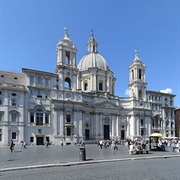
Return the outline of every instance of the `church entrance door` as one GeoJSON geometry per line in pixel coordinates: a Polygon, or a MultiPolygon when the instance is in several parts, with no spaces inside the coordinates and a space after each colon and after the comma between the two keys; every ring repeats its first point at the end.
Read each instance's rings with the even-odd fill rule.
{"type": "Polygon", "coordinates": [[[36,141],[37,143],[37,145],[43,145],[44,143],[44,137],[37,137],[36,141]]]}
{"type": "Polygon", "coordinates": [[[109,132],[110,134],[110,126],[108,125],[104,125],[104,140],[106,140],[110,139],[109,132]]]}
{"type": "Polygon", "coordinates": [[[89,129],[85,129],[85,136],[86,140],[89,140],[89,129]]]}

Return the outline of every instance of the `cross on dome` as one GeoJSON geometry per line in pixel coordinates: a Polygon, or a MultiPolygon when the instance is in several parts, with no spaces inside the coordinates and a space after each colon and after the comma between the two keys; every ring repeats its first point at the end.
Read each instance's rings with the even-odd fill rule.
{"type": "Polygon", "coordinates": [[[137,49],[135,51],[135,55],[134,62],[136,60],[140,60],[139,55],[137,49]]]}
{"type": "Polygon", "coordinates": [[[64,39],[69,39],[69,36],[67,24],[64,28],[65,31],[64,35],[64,39]]]}

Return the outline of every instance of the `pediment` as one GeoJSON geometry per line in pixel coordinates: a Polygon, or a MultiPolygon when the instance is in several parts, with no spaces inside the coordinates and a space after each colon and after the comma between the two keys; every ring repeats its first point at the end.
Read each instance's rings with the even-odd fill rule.
{"type": "Polygon", "coordinates": [[[123,108],[121,107],[120,107],[113,103],[109,101],[105,101],[95,104],[96,107],[109,108],[123,108]]]}

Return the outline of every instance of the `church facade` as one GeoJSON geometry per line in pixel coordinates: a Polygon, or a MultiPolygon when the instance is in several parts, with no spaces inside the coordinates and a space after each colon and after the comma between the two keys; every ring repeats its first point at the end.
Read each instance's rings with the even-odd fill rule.
{"type": "Polygon", "coordinates": [[[53,144],[59,145],[62,139],[68,144],[73,144],[78,143],[82,140],[89,142],[97,142],[98,139],[124,139],[142,136],[147,137],[154,132],[160,132],[165,137],[175,136],[174,97],[176,95],[147,90],[147,83],[145,77],[145,65],[141,60],[137,52],[135,52],[135,57],[132,63],[129,67],[129,97],[119,97],[115,95],[115,78],[106,61],[103,56],[98,53],[98,44],[92,32],[88,42],[87,53],[80,61],[78,65],[76,63],[76,55],[77,51],[76,47],[69,37],[68,32],[66,28],[63,38],[59,42],[56,47],[57,55],[56,73],[52,73],[30,69],[23,68],[21,74],[4,71],[0,71],[0,145],[3,146],[9,145],[11,138],[17,144],[23,141],[30,145],[43,145],[47,140],[53,144]]]}

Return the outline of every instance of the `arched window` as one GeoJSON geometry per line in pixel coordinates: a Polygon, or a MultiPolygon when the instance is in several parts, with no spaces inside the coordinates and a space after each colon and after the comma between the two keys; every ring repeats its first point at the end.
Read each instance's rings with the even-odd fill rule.
{"type": "Polygon", "coordinates": [[[142,72],[140,68],[139,71],[139,79],[142,79],[142,72]]]}
{"type": "Polygon", "coordinates": [[[132,75],[132,80],[134,80],[134,70],[131,71],[132,75]]]}
{"type": "Polygon", "coordinates": [[[70,65],[70,53],[71,52],[67,51],[65,53],[65,63],[66,65],[70,65]]]}
{"type": "Polygon", "coordinates": [[[40,107],[38,110],[37,108],[36,115],[36,125],[43,125],[43,111],[40,107]]]}
{"type": "Polygon", "coordinates": [[[11,121],[13,122],[17,122],[17,112],[16,111],[12,111],[11,116],[11,121]]]}
{"type": "Polygon", "coordinates": [[[71,87],[71,79],[67,77],[65,79],[64,86],[65,88],[70,89],[71,87]]]}
{"type": "Polygon", "coordinates": [[[142,100],[142,90],[139,90],[139,100],[142,100]]]}
{"type": "Polygon", "coordinates": [[[84,91],[88,90],[88,82],[86,81],[84,81],[84,91]]]}
{"type": "Polygon", "coordinates": [[[99,80],[99,90],[102,91],[103,91],[103,81],[101,80],[99,80]]]}

